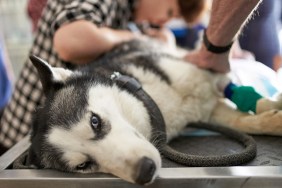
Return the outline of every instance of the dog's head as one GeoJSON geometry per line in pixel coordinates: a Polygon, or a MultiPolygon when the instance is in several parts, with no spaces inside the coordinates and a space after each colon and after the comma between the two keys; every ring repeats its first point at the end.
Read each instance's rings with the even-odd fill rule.
{"type": "Polygon", "coordinates": [[[109,78],[93,74],[72,71],[61,68],[56,68],[52,67],[39,58],[32,56],[31,60],[38,72],[46,97],[45,104],[37,110],[33,124],[33,130],[31,138],[31,144],[29,155],[31,163],[40,168],[49,168],[63,171],[87,173],[100,172],[110,173],[130,182],[141,184],[147,184],[153,181],[156,176],[161,165],[161,160],[160,155],[156,148],[148,141],[151,135],[149,116],[142,102],[138,100],[131,94],[120,88],[109,78]]]}

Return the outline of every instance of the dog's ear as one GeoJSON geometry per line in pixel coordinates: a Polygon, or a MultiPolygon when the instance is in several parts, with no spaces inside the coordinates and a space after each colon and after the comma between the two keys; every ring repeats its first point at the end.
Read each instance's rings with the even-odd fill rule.
{"type": "Polygon", "coordinates": [[[48,92],[59,87],[63,85],[67,78],[69,78],[73,72],[69,70],[61,68],[56,68],[51,66],[45,61],[37,56],[31,55],[30,58],[31,61],[36,68],[38,72],[40,80],[42,84],[43,90],[45,94],[45,95],[49,93],[48,92]]]}

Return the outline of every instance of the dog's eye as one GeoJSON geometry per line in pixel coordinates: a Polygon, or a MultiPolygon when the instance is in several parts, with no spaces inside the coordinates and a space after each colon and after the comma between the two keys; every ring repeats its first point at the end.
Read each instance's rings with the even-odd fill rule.
{"type": "Polygon", "coordinates": [[[91,163],[92,162],[88,161],[83,163],[82,163],[76,166],[76,169],[79,170],[84,170],[90,167],[91,163]]]}
{"type": "Polygon", "coordinates": [[[91,126],[94,131],[99,131],[101,127],[100,122],[99,116],[98,118],[95,114],[92,114],[90,121],[91,126]]]}

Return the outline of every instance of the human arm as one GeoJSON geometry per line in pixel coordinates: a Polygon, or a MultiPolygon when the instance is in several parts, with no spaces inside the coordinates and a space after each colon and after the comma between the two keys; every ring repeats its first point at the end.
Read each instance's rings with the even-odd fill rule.
{"type": "Polygon", "coordinates": [[[104,27],[99,28],[94,24],[88,21],[83,20],[79,20],[64,25],[59,28],[55,33],[53,41],[54,43],[54,47],[58,54],[61,59],[77,64],[83,64],[88,62],[94,59],[103,53],[111,49],[116,45],[124,41],[130,40],[136,37],[136,34],[126,30],[115,30],[110,28],[104,27]]]}
{"type": "MultiPolygon", "coordinates": [[[[214,45],[219,46],[227,46],[235,39],[237,34],[240,29],[244,24],[253,11],[257,6],[261,0],[239,0],[235,1],[231,0],[213,0],[211,15],[210,21],[206,32],[208,40],[214,45]]],[[[212,52],[208,51],[205,45],[201,45],[201,48],[198,50],[190,53],[185,56],[185,60],[197,65],[198,67],[208,69],[219,72],[226,72],[230,71],[229,58],[229,52],[217,54],[212,52]]]]}
{"type": "MultiPolygon", "coordinates": [[[[82,64],[87,63],[105,52],[109,51],[111,49],[119,43],[131,40],[135,38],[141,39],[144,35],[125,30],[117,30],[106,27],[99,28],[94,24],[88,21],[80,20],[78,21],[72,22],[62,26],[55,32],[54,39],[54,47],[58,54],[60,58],[66,61],[71,62],[75,64],[82,64]]],[[[163,28],[159,29],[149,29],[144,33],[151,37],[161,41],[171,46],[175,46],[175,39],[172,33],[168,29],[163,28]]]]}

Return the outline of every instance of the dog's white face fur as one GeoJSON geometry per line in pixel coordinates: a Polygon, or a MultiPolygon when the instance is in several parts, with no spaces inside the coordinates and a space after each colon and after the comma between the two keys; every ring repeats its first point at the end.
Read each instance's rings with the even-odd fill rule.
{"type": "MultiPolygon", "coordinates": [[[[139,43],[121,44],[121,49],[112,51],[109,55],[94,63],[75,71],[52,67],[42,60],[35,57],[30,58],[37,69],[46,97],[44,106],[38,109],[34,120],[29,157],[32,164],[40,168],[50,168],[70,172],[80,172],[85,173],[100,172],[111,173],[127,181],[144,185],[152,182],[156,177],[161,166],[161,158],[159,152],[150,141],[154,141],[149,114],[143,103],[132,93],[116,84],[110,77],[115,70],[135,77],[142,85],[145,91],[154,99],[162,113],[166,124],[166,131],[168,139],[175,137],[189,122],[195,121],[214,122],[241,130],[249,133],[281,135],[282,131],[281,121],[282,113],[272,112],[268,107],[266,112],[253,116],[239,112],[219,102],[220,94],[216,85],[226,76],[202,70],[186,62],[165,56],[156,56],[147,46],[138,48],[139,43]]],[[[269,102],[267,100],[264,106],[268,106],[269,102]]]]}
{"type": "MultiPolygon", "coordinates": [[[[142,162],[145,158],[152,160],[156,169],[151,177],[150,182],[154,180],[161,165],[160,155],[154,146],[148,141],[150,137],[149,118],[142,103],[133,98],[127,93],[122,91],[116,87],[107,87],[97,85],[89,88],[87,102],[86,111],[80,118],[79,122],[71,125],[69,129],[58,127],[52,127],[46,136],[47,142],[56,147],[63,153],[62,158],[71,171],[79,171],[84,173],[88,172],[100,172],[111,173],[130,182],[136,182],[139,175],[142,162]],[[86,168],[80,167],[79,166],[90,165],[86,168]],[[135,126],[140,127],[140,130],[136,130],[135,126]],[[94,123],[98,127],[93,129],[94,123]]],[[[69,90],[73,90],[75,88],[69,88],[69,90]]],[[[67,92],[73,93],[71,91],[62,91],[67,92]]]]}

